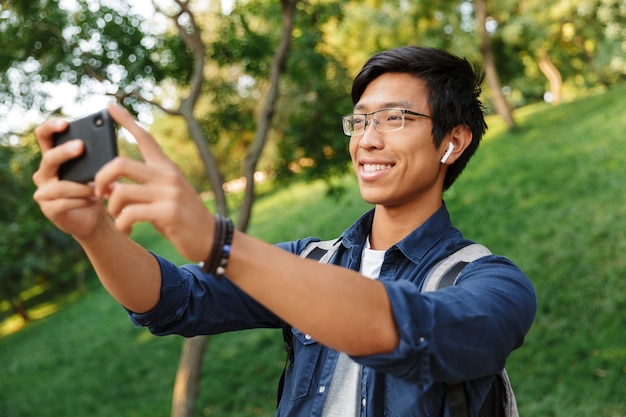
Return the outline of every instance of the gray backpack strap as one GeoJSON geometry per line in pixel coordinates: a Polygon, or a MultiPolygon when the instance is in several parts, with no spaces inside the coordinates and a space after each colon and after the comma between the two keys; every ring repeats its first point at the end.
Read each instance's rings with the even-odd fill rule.
{"type": "Polygon", "coordinates": [[[305,248],[300,254],[300,258],[305,258],[312,259],[316,260],[321,263],[328,263],[337,250],[340,245],[342,238],[340,237],[335,239],[323,241],[313,242],[309,243],[305,248]]]}
{"type": "Polygon", "coordinates": [[[492,254],[485,246],[473,243],[462,248],[445,258],[433,267],[427,276],[422,286],[422,292],[434,291],[454,284],[460,271],[469,263],[480,258],[492,254]]]}
{"type": "Polygon", "coordinates": [[[516,400],[506,369],[503,369],[500,375],[503,381],[502,385],[503,385],[505,391],[504,395],[505,395],[504,401],[505,415],[507,417],[519,417],[519,413],[516,400]]]}
{"type": "MultiPolygon", "coordinates": [[[[480,258],[492,254],[487,248],[479,244],[471,244],[464,247],[445,258],[433,267],[427,276],[422,286],[422,291],[435,291],[455,284],[459,274],[464,267],[471,262],[480,258]]],[[[463,382],[446,384],[446,396],[452,417],[468,417],[468,407],[464,384],[463,382]]],[[[502,385],[504,388],[503,398],[496,399],[495,402],[504,401],[505,416],[518,417],[515,398],[512,390],[505,370],[504,369],[498,378],[502,378],[502,385]]],[[[485,413],[479,415],[491,415],[491,409],[485,413]]],[[[484,412],[481,406],[481,412],[484,412]]]]}

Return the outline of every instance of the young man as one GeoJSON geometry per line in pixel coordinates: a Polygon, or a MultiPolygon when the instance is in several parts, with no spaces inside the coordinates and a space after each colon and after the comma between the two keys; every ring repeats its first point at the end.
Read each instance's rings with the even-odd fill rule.
{"type": "Polygon", "coordinates": [[[475,416],[508,355],[521,344],[535,316],[536,300],[532,283],[509,259],[494,255],[485,256],[464,267],[456,285],[434,292],[420,292],[422,282],[436,263],[470,243],[452,225],[441,195],[456,179],[476,149],[486,127],[479,97],[482,74],[476,74],[468,62],[437,49],[406,47],[380,53],[369,59],[353,83],[354,114],[342,118],[344,132],[350,137],[350,154],[363,198],[376,206],[341,235],[340,246],[329,265],[297,257],[313,239],[299,240],[272,246],[239,232],[230,233],[229,224],[209,214],[195,192],[149,134],[117,105],[109,105],[110,115],[136,137],[144,162],[118,158],[102,168],[91,186],[57,180],[58,165],[82,153],[81,141],[52,148],[51,134],[66,127],[66,122],[52,119],[35,130],[44,156],[33,179],[38,187],[35,198],[48,218],[82,245],[106,289],[130,312],[132,320],[159,335],[174,333],[189,336],[260,327],[292,327],[295,360],[289,366],[277,416],[450,416],[450,408],[445,397],[445,383],[465,381],[469,416],[475,416]],[[208,265],[178,267],[138,246],[126,235],[137,221],[149,221],[188,259],[208,265]],[[132,182],[116,182],[122,176],[132,182]]]}

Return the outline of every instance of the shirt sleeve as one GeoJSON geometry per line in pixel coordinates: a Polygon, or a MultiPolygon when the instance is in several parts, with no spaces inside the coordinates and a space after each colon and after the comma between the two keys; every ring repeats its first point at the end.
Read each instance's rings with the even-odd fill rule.
{"type": "Polygon", "coordinates": [[[536,308],[536,296],[531,281],[507,258],[491,255],[471,263],[462,270],[456,285],[432,292],[420,293],[420,286],[407,280],[383,281],[390,300],[400,340],[395,350],[389,353],[353,358],[358,362],[399,378],[413,382],[424,388],[435,382],[451,383],[470,380],[499,372],[504,366],[507,356],[522,343],[534,319],[536,308]]]}
{"type": "Polygon", "coordinates": [[[156,335],[178,334],[187,337],[215,334],[230,331],[254,328],[281,327],[281,320],[226,278],[217,279],[205,273],[196,265],[177,266],[164,258],[154,255],[160,264],[162,281],[160,300],[152,310],[143,314],[128,311],[131,319],[137,326],[146,326],[156,335]]]}

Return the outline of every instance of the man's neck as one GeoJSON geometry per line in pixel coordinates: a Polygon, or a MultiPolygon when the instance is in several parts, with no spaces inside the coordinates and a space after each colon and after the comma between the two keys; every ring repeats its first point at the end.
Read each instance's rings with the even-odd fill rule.
{"type": "Polygon", "coordinates": [[[442,205],[442,199],[439,199],[437,203],[426,204],[408,209],[406,207],[398,208],[388,207],[376,205],[370,238],[370,242],[372,249],[379,250],[385,250],[403,239],[429,219],[442,205]]]}

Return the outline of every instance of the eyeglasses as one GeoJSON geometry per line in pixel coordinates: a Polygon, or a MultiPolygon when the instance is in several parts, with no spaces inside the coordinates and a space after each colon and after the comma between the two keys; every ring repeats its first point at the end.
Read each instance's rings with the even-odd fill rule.
{"type": "Polygon", "coordinates": [[[343,133],[348,136],[355,136],[363,134],[370,122],[367,121],[367,117],[371,115],[375,129],[379,132],[391,132],[399,130],[404,127],[405,118],[405,114],[433,119],[431,116],[404,109],[392,108],[385,108],[370,113],[362,114],[349,114],[342,117],[343,133]]]}

